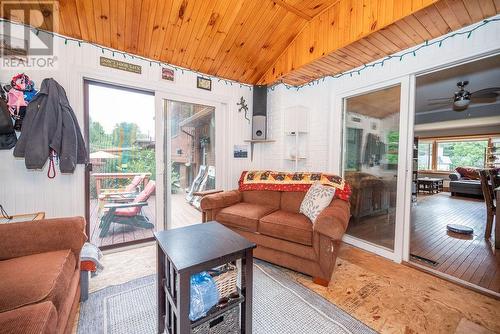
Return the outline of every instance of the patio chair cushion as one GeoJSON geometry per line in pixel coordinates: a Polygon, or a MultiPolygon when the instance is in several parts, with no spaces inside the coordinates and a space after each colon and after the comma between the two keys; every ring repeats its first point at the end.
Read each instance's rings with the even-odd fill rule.
{"type": "MultiPolygon", "coordinates": [[[[153,193],[155,190],[155,182],[150,180],[142,192],[135,198],[131,204],[136,203],[147,202],[149,198],[153,193]]],[[[141,206],[135,206],[131,205],[130,207],[116,209],[114,214],[117,216],[133,217],[139,214],[141,210],[141,206]]]]}
{"type": "Polygon", "coordinates": [[[131,192],[136,191],[137,188],[141,182],[143,182],[145,175],[137,175],[132,179],[131,183],[126,186],[124,190],[126,192],[131,192]]]}
{"type": "Polygon", "coordinates": [[[69,289],[75,272],[76,264],[75,256],[71,250],[67,249],[19,257],[6,260],[0,262],[1,281],[0,288],[0,312],[3,312],[24,306],[45,301],[51,301],[59,312],[62,309],[67,298],[69,289]]]}
{"type": "Polygon", "coordinates": [[[312,245],[313,226],[308,218],[302,214],[280,210],[272,213],[260,219],[258,230],[261,234],[309,246],[312,245]]]}
{"type": "Polygon", "coordinates": [[[224,208],[217,213],[216,218],[217,221],[223,224],[253,232],[257,232],[259,221],[259,219],[278,209],[272,206],[242,202],[237,204],[224,208]]]}

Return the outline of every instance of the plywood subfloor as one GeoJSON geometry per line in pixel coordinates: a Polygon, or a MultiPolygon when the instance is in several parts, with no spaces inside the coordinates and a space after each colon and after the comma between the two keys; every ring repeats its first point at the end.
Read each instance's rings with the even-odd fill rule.
{"type": "Polygon", "coordinates": [[[437,262],[435,266],[425,262],[412,260],[412,261],[471,283],[496,292],[500,292],[500,250],[494,249],[492,240],[485,240],[484,235],[486,216],[486,208],[483,200],[465,197],[452,197],[447,191],[433,195],[419,195],[417,205],[412,208],[411,217],[411,236],[410,253],[437,262]],[[446,225],[451,223],[465,225],[473,228],[475,233],[471,236],[464,236],[459,234],[447,232],[446,225]]]}
{"type": "MultiPolygon", "coordinates": [[[[291,277],[320,294],[330,301],[376,330],[383,333],[491,333],[500,332],[500,301],[477,293],[406,266],[395,263],[356,248],[343,244],[340,250],[339,258],[329,287],[323,287],[312,283],[310,277],[284,269],[291,277]]],[[[90,291],[95,291],[104,287],[155,273],[155,246],[146,246],[142,248],[104,255],[105,271],[97,277],[90,280],[90,291]]]]}

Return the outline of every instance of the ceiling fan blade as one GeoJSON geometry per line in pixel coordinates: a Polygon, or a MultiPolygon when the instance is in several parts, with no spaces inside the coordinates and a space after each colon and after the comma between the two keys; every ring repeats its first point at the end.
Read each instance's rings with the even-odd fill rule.
{"type": "Polygon", "coordinates": [[[437,98],[427,99],[427,101],[453,101],[453,98],[447,97],[443,97],[441,98],[437,98]]]}
{"type": "Polygon", "coordinates": [[[497,92],[500,92],[500,87],[492,87],[484,89],[472,93],[471,95],[475,98],[495,98],[500,94],[497,92]]]}
{"type": "Polygon", "coordinates": [[[478,104],[478,103],[482,104],[495,103],[496,101],[496,97],[498,96],[487,97],[483,96],[479,97],[473,97],[475,96],[471,97],[471,103],[478,104]]]}
{"type": "Polygon", "coordinates": [[[435,102],[433,103],[429,103],[426,105],[431,106],[437,106],[437,107],[450,105],[453,103],[449,102],[435,102]]]}

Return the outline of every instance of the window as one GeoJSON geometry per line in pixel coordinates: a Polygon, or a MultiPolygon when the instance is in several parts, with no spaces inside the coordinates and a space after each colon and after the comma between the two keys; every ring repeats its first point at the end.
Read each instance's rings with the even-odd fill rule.
{"type": "Polygon", "coordinates": [[[418,170],[432,170],[433,152],[432,148],[433,146],[433,142],[431,141],[423,141],[418,143],[418,170]]]}
{"type": "Polygon", "coordinates": [[[486,160],[486,152],[489,142],[496,138],[485,137],[481,138],[475,137],[470,138],[444,139],[439,138],[425,139],[419,141],[418,146],[418,170],[425,171],[452,171],[459,167],[468,167],[483,168],[488,164],[486,160]]]}
{"type": "Polygon", "coordinates": [[[462,141],[455,141],[437,142],[437,170],[446,171],[452,171],[456,168],[462,166],[481,168],[484,168],[485,164],[485,151],[488,144],[488,140],[466,140],[462,141]]]}

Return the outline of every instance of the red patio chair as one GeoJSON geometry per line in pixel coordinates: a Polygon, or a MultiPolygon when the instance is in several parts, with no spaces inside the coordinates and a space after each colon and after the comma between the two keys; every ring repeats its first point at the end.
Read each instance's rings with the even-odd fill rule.
{"type": "Polygon", "coordinates": [[[103,189],[99,195],[99,199],[104,200],[120,199],[133,199],[138,192],[140,184],[143,183],[146,176],[145,173],[141,175],[136,175],[132,180],[125,188],[119,189],[103,189]]]}
{"type": "Polygon", "coordinates": [[[107,209],[102,218],[100,223],[101,231],[99,235],[101,238],[106,236],[109,231],[111,224],[114,223],[122,224],[147,229],[155,227],[142,212],[142,208],[148,205],[148,200],[155,190],[155,181],[149,181],[143,191],[142,191],[129,203],[106,204],[103,208],[107,209]]]}

